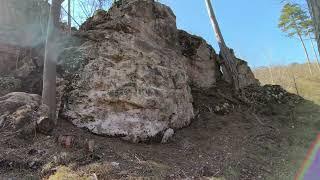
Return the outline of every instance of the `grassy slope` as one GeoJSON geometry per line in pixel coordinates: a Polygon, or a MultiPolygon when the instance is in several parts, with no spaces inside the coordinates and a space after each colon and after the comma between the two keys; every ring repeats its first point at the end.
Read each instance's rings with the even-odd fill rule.
{"type": "Polygon", "coordinates": [[[307,64],[293,64],[286,66],[272,66],[271,69],[267,68],[259,68],[254,71],[255,76],[259,79],[262,84],[277,84],[282,86],[288,91],[293,93],[297,93],[294,82],[294,77],[296,80],[296,84],[299,95],[300,95],[306,99],[313,101],[318,104],[320,104],[320,71],[314,63],[312,66],[312,70],[313,74],[310,75],[307,64]]]}
{"type": "Polygon", "coordinates": [[[300,167],[312,143],[315,139],[320,130],[320,72],[314,64],[313,67],[313,74],[310,76],[307,64],[295,64],[295,65],[271,67],[272,77],[270,73],[270,69],[264,68],[256,69],[255,74],[262,84],[278,84],[280,85],[290,92],[296,93],[296,90],[293,78],[295,77],[298,91],[301,96],[308,100],[295,107],[294,113],[294,125],[284,132],[288,137],[288,149],[281,160],[276,163],[277,170],[275,174],[271,175],[269,179],[293,179],[300,167]]]}

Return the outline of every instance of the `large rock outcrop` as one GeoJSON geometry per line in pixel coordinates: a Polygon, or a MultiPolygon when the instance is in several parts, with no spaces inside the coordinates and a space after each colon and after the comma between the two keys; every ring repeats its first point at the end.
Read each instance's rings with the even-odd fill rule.
{"type": "MultiPolygon", "coordinates": [[[[135,142],[142,141],[164,132],[169,128],[181,128],[188,125],[193,117],[192,97],[188,81],[186,59],[179,51],[178,31],[176,27],[175,16],[168,7],[152,1],[131,1],[123,4],[120,8],[113,7],[108,13],[102,11],[98,12],[83,25],[81,36],[91,39],[77,48],[69,48],[70,52],[66,51],[65,54],[72,54],[71,58],[66,57],[65,62],[67,68],[70,61],[79,60],[72,63],[82,68],[77,76],[73,76],[70,87],[72,87],[65,97],[67,98],[63,114],[71,119],[74,124],[81,127],[85,127],[97,134],[116,136],[121,136],[125,139],[135,142]],[[78,53],[78,57],[73,56],[78,53]]],[[[76,72],[72,67],[67,70],[71,72],[76,72]]]]}
{"type": "Polygon", "coordinates": [[[84,127],[97,134],[122,137],[133,142],[145,141],[153,137],[160,137],[165,134],[172,134],[173,129],[181,128],[189,125],[194,115],[193,112],[191,87],[206,89],[212,87],[221,77],[219,62],[219,55],[202,39],[177,29],[175,16],[169,7],[150,0],[127,0],[119,7],[113,7],[107,12],[101,10],[96,12],[94,16],[90,18],[81,26],[80,31],[76,34],[81,40],[81,44],[66,48],[60,57],[60,68],[65,80],[64,87],[59,89],[64,92],[61,115],[68,118],[78,127],[84,127]]]}

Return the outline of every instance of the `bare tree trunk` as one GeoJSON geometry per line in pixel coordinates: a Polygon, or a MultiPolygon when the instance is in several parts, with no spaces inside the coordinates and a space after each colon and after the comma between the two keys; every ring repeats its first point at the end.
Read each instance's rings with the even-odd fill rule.
{"type": "Polygon", "coordinates": [[[271,61],[271,57],[266,55],[265,56],[268,61],[268,65],[269,63],[268,68],[271,79],[272,84],[276,84],[275,83],[273,75],[271,61]]]}
{"type": "Polygon", "coordinates": [[[296,92],[296,94],[300,96],[297,84],[295,75],[293,74],[292,74],[294,85],[296,92]]]}
{"type": "Polygon", "coordinates": [[[318,55],[316,51],[315,44],[314,46],[313,39],[311,37],[310,33],[309,36],[311,43],[314,54],[317,62],[317,66],[319,71],[320,71],[320,65],[318,55]]]}
{"type": "Polygon", "coordinates": [[[59,28],[60,24],[61,7],[61,5],[64,0],[52,0],[52,3],[50,11],[51,11],[50,15],[51,15],[53,20],[52,21],[55,28],[59,28]]]}
{"type": "Polygon", "coordinates": [[[71,22],[71,0],[68,0],[68,30],[70,35],[71,33],[71,25],[72,27],[71,22]]]}
{"type": "Polygon", "coordinates": [[[315,26],[315,34],[318,46],[318,50],[320,55],[320,1],[318,0],[307,0],[310,12],[311,16],[312,14],[314,24],[315,26]]]}
{"type": "Polygon", "coordinates": [[[227,73],[230,78],[231,76],[231,80],[233,85],[236,90],[239,90],[240,88],[238,73],[237,68],[236,60],[234,56],[231,52],[231,51],[227,46],[222,35],[219,25],[215,16],[211,2],[211,0],[205,0],[205,2],[207,6],[208,14],[209,14],[212,25],[215,32],[216,38],[220,48],[221,54],[223,58],[224,62],[224,67],[222,68],[226,71],[223,73],[226,74],[227,73]]]}
{"type": "Polygon", "coordinates": [[[43,77],[42,103],[40,110],[41,116],[37,123],[38,129],[41,132],[46,133],[51,131],[56,123],[56,118],[57,120],[56,113],[56,59],[54,59],[56,52],[52,52],[52,49],[54,49],[54,42],[57,37],[57,33],[59,25],[60,11],[62,0],[53,0],[51,5],[48,23],[45,50],[44,66],[43,77]]]}
{"type": "Polygon", "coordinates": [[[275,84],[273,75],[271,65],[268,66],[270,76],[271,78],[272,84],[275,84]]]}
{"type": "Polygon", "coordinates": [[[308,52],[307,51],[305,44],[300,33],[299,32],[298,30],[297,33],[298,31],[298,35],[304,49],[305,54],[306,54],[308,65],[309,70],[311,77],[313,74],[311,64],[311,63],[308,52]]]}

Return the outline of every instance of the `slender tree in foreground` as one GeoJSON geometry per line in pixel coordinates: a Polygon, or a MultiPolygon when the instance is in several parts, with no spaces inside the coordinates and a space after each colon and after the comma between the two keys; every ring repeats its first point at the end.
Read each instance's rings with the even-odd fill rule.
{"type": "Polygon", "coordinates": [[[308,6],[309,6],[310,14],[312,15],[312,19],[314,24],[314,31],[316,36],[316,40],[317,40],[319,55],[320,53],[320,1],[318,0],[307,0],[308,6]]]}
{"type": "Polygon", "coordinates": [[[70,35],[71,31],[71,25],[72,27],[71,22],[71,0],[68,0],[68,31],[70,35]]]}
{"type": "Polygon", "coordinates": [[[307,35],[311,43],[311,46],[316,60],[316,64],[319,71],[320,71],[320,64],[317,51],[316,50],[313,40],[315,39],[313,37],[315,33],[315,27],[313,22],[312,19],[308,19],[304,24],[304,25],[306,29],[305,32],[306,30],[306,35],[307,35]]]}
{"type": "Polygon", "coordinates": [[[310,39],[312,48],[316,59],[318,69],[320,72],[320,64],[317,52],[316,51],[315,45],[314,44],[313,39],[309,33],[309,35],[310,39]]]}
{"type": "Polygon", "coordinates": [[[237,68],[236,59],[229,48],[227,46],[222,35],[219,25],[212,7],[211,0],[205,0],[205,1],[210,19],[215,33],[216,34],[216,38],[220,48],[220,51],[224,61],[223,63],[224,75],[228,74],[227,75],[231,80],[232,83],[236,90],[238,90],[240,89],[239,78],[237,68]]]}
{"type": "Polygon", "coordinates": [[[310,19],[305,11],[303,11],[299,5],[290,3],[286,3],[283,7],[279,21],[278,27],[290,37],[295,37],[296,35],[299,39],[302,45],[307,58],[308,65],[310,74],[311,75],[313,74],[312,71],[310,58],[304,41],[303,38],[308,32],[307,24],[309,19],[310,19]]]}
{"type": "Polygon", "coordinates": [[[54,41],[56,41],[60,18],[60,10],[63,0],[53,0],[50,9],[47,31],[45,50],[44,68],[43,75],[43,84],[42,97],[41,116],[37,123],[38,129],[42,132],[49,132],[53,128],[56,123],[56,118],[57,120],[56,113],[56,61],[55,57],[57,56],[56,54],[54,41]]]}

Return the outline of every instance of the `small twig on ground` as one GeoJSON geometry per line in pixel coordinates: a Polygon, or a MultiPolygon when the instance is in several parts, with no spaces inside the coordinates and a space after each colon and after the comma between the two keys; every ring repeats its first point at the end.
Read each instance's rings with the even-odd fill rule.
{"type": "Polygon", "coordinates": [[[139,161],[137,162],[141,163],[141,161],[136,155],[134,157],[139,161]]]}
{"type": "Polygon", "coordinates": [[[1,118],[0,121],[0,128],[1,130],[4,120],[4,118],[1,118]]]}
{"type": "Polygon", "coordinates": [[[254,113],[251,114],[255,117],[255,118],[261,125],[265,126],[266,124],[263,123],[258,116],[254,113]]]}
{"type": "Polygon", "coordinates": [[[221,170],[220,169],[213,175],[216,176],[220,173],[221,170]]]}
{"type": "Polygon", "coordinates": [[[210,114],[212,112],[212,108],[207,106],[204,106],[209,110],[210,114]]]}

